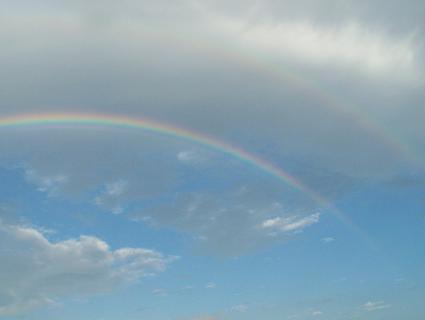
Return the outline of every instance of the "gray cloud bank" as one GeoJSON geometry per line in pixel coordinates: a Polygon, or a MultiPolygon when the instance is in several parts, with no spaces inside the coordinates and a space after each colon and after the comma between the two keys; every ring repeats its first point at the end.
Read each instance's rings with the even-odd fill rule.
{"type": "MultiPolygon", "coordinates": [[[[424,6],[422,1],[412,1],[407,5],[399,1],[180,1],[176,2],[127,0],[119,3],[111,1],[59,1],[23,2],[3,1],[0,26],[1,45],[0,58],[1,115],[29,112],[66,111],[118,113],[136,117],[147,116],[207,133],[256,153],[294,174],[306,184],[333,201],[338,201],[348,189],[363,181],[382,182],[424,172],[425,131],[422,124],[424,116],[424,6]]],[[[48,131],[50,130],[1,130],[0,145],[3,163],[18,163],[38,189],[52,196],[74,196],[89,190],[101,190],[93,202],[109,211],[128,214],[136,219],[150,219],[154,225],[169,226],[188,232],[210,245],[224,243],[234,251],[244,245],[271,241],[268,230],[259,227],[265,221],[295,221],[308,218],[322,210],[309,199],[239,163],[198,146],[150,135],[102,129],[48,131]],[[141,212],[125,212],[125,202],[143,201],[158,196],[158,201],[141,212]],[[119,193],[109,192],[109,187],[121,181],[126,187],[119,193]],[[279,202],[281,210],[269,209],[279,202]],[[248,189],[249,197],[237,192],[248,189]],[[239,240],[235,238],[234,228],[238,228],[239,240]],[[187,208],[194,208],[190,216],[187,208]]]]}

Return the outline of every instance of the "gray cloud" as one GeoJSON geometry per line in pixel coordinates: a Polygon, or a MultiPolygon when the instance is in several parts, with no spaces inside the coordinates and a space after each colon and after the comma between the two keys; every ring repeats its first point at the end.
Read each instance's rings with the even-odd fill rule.
{"type": "MultiPolygon", "coordinates": [[[[2,1],[7,9],[1,16],[0,36],[3,42],[0,58],[1,115],[26,112],[66,111],[119,113],[135,117],[147,116],[203,132],[256,153],[298,177],[306,184],[332,201],[337,201],[356,185],[365,181],[379,183],[423,172],[425,134],[423,126],[424,74],[423,1],[412,1],[408,6],[398,1],[385,2],[381,1],[181,1],[175,2],[126,0],[117,5],[115,1],[62,1],[22,2],[2,1]]],[[[262,221],[282,215],[308,217],[321,209],[309,199],[233,160],[192,144],[140,133],[101,129],[26,130],[2,130],[0,149],[3,163],[18,165],[37,188],[53,196],[80,196],[88,191],[94,193],[99,205],[110,211],[116,210],[139,218],[149,216],[156,226],[171,226],[199,238],[214,251],[226,247],[234,254],[243,242],[244,250],[271,242],[257,227],[262,221]],[[141,203],[147,199],[154,203],[142,212],[126,212],[125,203],[141,203]],[[125,180],[127,185],[121,194],[108,194],[108,185],[125,180]],[[207,161],[193,163],[195,153],[213,157],[207,161]],[[285,210],[277,213],[271,209],[274,203],[280,203],[285,210]],[[186,211],[196,202],[199,208],[190,216],[186,211]],[[238,191],[245,187],[249,195],[238,195],[238,191]]]]}
{"type": "Polygon", "coordinates": [[[255,16],[268,20],[279,21],[290,19],[297,20],[306,20],[311,21],[316,24],[339,25],[351,20],[358,20],[367,25],[374,25],[387,28],[393,31],[399,31],[408,30],[414,27],[419,28],[424,26],[422,15],[425,10],[424,4],[420,1],[412,1],[408,7],[397,0],[387,1],[380,0],[368,1],[357,1],[351,0],[342,2],[337,0],[323,0],[281,1],[273,0],[257,1],[253,0],[251,1],[209,1],[207,2],[217,10],[220,10],[230,15],[237,15],[242,13],[246,15],[255,16]]]}
{"type": "Polygon", "coordinates": [[[319,222],[319,214],[309,214],[315,209],[322,209],[316,204],[295,193],[291,196],[291,190],[278,187],[273,191],[257,180],[258,186],[243,186],[237,190],[228,189],[217,192],[212,191],[206,192],[197,191],[176,193],[165,202],[144,210],[130,214],[133,219],[149,223],[155,227],[170,227],[193,235],[196,240],[195,251],[204,254],[211,254],[225,256],[231,256],[243,254],[266,246],[275,243],[280,243],[309,226],[319,222]],[[277,196],[277,193],[289,194],[287,197],[277,196]],[[283,201],[278,203],[276,198],[283,201]]]}

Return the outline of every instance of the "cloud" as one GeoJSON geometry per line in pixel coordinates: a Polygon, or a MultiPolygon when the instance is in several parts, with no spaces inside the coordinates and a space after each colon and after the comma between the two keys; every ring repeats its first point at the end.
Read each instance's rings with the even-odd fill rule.
{"type": "Polygon", "coordinates": [[[238,312],[243,313],[247,311],[249,307],[247,306],[249,305],[244,304],[241,304],[233,306],[230,308],[230,311],[234,312],[238,312]]]}
{"type": "Polygon", "coordinates": [[[125,193],[125,192],[128,187],[128,181],[121,179],[114,182],[106,184],[101,194],[95,197],[94,201],[96,205],[105,209],[109,211],[114,214],[120,214],[124,213],[124,209],[121,205],[122,201],[122,197],[125,193]]]}
{"type": "Polygon", "coordinates": [[[322,242],[326,244],[330,243],[335,241],[336,239],[332,237],[325,237],[321,239],[322,242]]]}
{"type": "Polygon", "coordinates": [[[282,218],[283,217],[278,217],[270,219],[264,220],[261,226],[263,229],[267,229],[276,230],[280,232],[300,232],[305,228],[314,224],[318,223],[320,218],[320,213],[316,213],[311,215],[301,218],[295,216],[291,216],[282,218]]]}
{"type": "Polygon", "coordinates": [[[238,35],[234,37],[247,43],[258,50],[265,50],[276,56],[314,65],[318,65],[338,67],[348,67],[358,71],[363,72],[370,76],[387,76],[399,72],[399,77],[390,77],[395,81],[399,81],[404,79],[417,80],[415,58],[415,50],[413,46],[413,36],[400,40],[396,40],[379,32],[364,28],[361,24],[352,22],[344,26],[338,26],[338,28],[322,27],[306,22],[292,22],[261,24],[249,21],[237,21],[231,19],[223,22],[223,28],[238,35]]]}
{"type": "MultiPolygon", "coordinates": [[[[174,4],[164,1],[153,2],[126,0],[118,5],[112,1],[42,2],[36,6],[29,0],[17,6],[16,1],[5,1],[8,11],[1,14],[0,36],[5,39],[0,55],[2,97],[0,116],[13,113],[70,112],[117,113],[135,118],[147,117],[203,133],[258,155],[286,171],[332,202],[338,200],[359,184],[388,182],[392,177],[421,176],[425,134],[422,120],[424,46],[423,3],[415,0],[407,6],[394,0],[390,5],[381,0],[366,4],[358,1],[257,1],[179,1],[174,4]]],[[[216,151],[176,139],[145,132],[109,128],[68,126],[48,129],[23,128],[10,130],[0,137],[0,163],[23,163],[30,182],[51,196],[84,198],[89,192],[105,210],[118,214],[150,218],[150,224],[160,227],[170,227],[200,240],[203,252],[239,253],[257,249],[275,242],[264,234],[277,233],[283,238],[290,228],[301,230],[321,208],[305,195],[297,194],[271,177],[266,179],[257,169],[216,151]],[[199,163],[207,154],[208,167],[181,164],[199,163]],[[235,195],[243,186],[251,191],[244,197],[235,195]],[[273,208],[273,203],[281,203],[282,210],[273,208]],[[273,226],[259,228],[265,221],[273,226]],[[127,211],[130,203],[136,213],[127,211]]]]}
{"type": "MultiPolygon", "coordinates": [[[[3,40],[0,52],[1,88],[0,117],[13,113],[70,112],[116,113],[134,118],[147,117],[203,133],[253,153],[291,174],[331,202],[337,202],[358,185],[387,182],[398,176],[400,183],[410,181],[406,176],[422,176],[425,145],[424,108],[424,0],[401,1],[311,0],[287,1],[266,0],[134,1],[6,1],[0,14],[0,36],[3,40]]],[[[194,249],[203,254],[236,255],[283,243],[294,234],[320,222],[322,209],[312,199],[237,159],[210,150],[214,157],[207,157],[208,166],[198,165],[206,150],[189,142],[145,132],[115,128],[61,126],[48,129],[32,128],[0,129],[0,164],[21,164],[28,182],[48,197],[77,199],[79,206],[93,205],[93,200],[105,210],[131,218],[159,230],[168,229],[189,235],[194,241],[194,249]]],[[[143,251],[113,249],[93,236],[54,242],[36,229],[2,223],[0,248],[15,248],[19,255],[0,250],[1,261],[10,261],[15,267],[0,266],[0,312],[12,314],[60,301],[62,297],[104,292],[164,268],[147,264],[147,257],[168,261],[167,257],[143,251]],[[18,240],[17,229],[33,230],[40,240],[18,240]],[[11,279],[22,279],[23,283],[10,283],[11,279]]],[[[377,302],[365,303],[363,310],[383,309],[387,304],[377,302]]],[[[205,315],[199,319],[216,319],[205,315]]],[[[330,236],[322,242],[331,243],[330,236]]]]}
{"type": "Polygon", "coordinates": [[[199,152],[197,152],[193,150],[184,150],[177,153],[177,159],[181,162],[185,164],[197,164],[202,162],[205,161],[205,157],[199,152]]]}
{"type": "Polygon", "coordinates": [[[168,290],[167,290],[163,288],[156,288],[158,289],[154,289],[152,293],[156,296],[163,297],[164,297],[168,296],[168,290]]]}
{"type": "Polygon", "coordinates": [[[124,193],[127,186],[128,182],[124,180],[119,180],[117,181],[112,183],[108,183],[106,186],[106,194],[112,196],[118,196],[123,194],[124,193]]]}
{"type": "Polygon", "coordinates": [[[252,186],[234,189],[223,188],[212,192],[179,192],[168,198],[167,202],[151,208],[142,213],[135,213],[133,218],[145,221],[155,227],[166,226],[191,235],[199,241],[194,243],[194,249],[201,254],[211,254],[225,256],[240,255],[276,243],[281,243],[294,234],[319,221],[320,215],[316,213],[310,214],[311,208],[317,208],[315,204],[305,200],[303,194],[298,201],[296,195],[291,199],[291,190],[283,189],[271,183],[263,184],[260,177],[256,182],[256,186],[252,186]],[[279,198],[278,194],[286,194],[288,200],[282,199],[282,203],[275,200],[279,198]]]}
{"type": "Polygon", "coordinates": [[[320,316],[323,315],[323,312],[319,310],[315,310],[317,311],[313,311],[311,315],[314,317],[320,316]]]}
{"type": "MultiPolygon", "coordinates": [[[[63,141],[46,141],[43,131],[32,135],[31,144],[28,145],[33,156],[29,161],[40,178],[56,176],[61,172],[66,172],[67,180],[65,184],[58,185],[55,195],[58,199],[78,200],[90,205],[95,205],[105,210],[154,227],[169,227],[188,234],[199,241],[193,245],[197,250],[217,254],[239,254],[282,240],[282,236],[272,240],[266,236],[267,232],[257,227],[265,220],[280,215],[284,216],[291,212],[301,218],[309,214],[311,210],[319,209],[315,203],[306,195],[240,161],[217,154],[209,158],[209,164],[201,170],[196,166],[181,166],[175,158],[176,150],[181,150],[181,143],[167,142],[150,145],[147,138],[142,143],[143,149],[139,152],[139,142],[133,141],[133,133],[120,133],[114,137],[114,132],[106,131],[99,136],[87,130],[88,135],[74,136],[73,131],[65,132],[67,149],[63,149],[63,141]],[[52,152],[49,156],[37,150],[46,148],[52,152]],[[105,139],[114,142],[104,144],[105,139]],[[87,193],[91,200],[87,203],[87,193]]],[[[153,137],[151,143],[163,140],[159,137],[153,137]]]]}
{"type": "Polygon", "coordinates": [[[212,282],[210,282],[206,284],[205,287],[207,289],[212,289],[216,288],[216,284],[212,282]]]}
{"type": "Polygon", "coordinates": [[[2,263],[0,267],[0,278],[2,284],[0,290],[0,315],[7,316],[27,313],[33,309],[48,304],[52,304],[66,297],[82,297],[109,291],[119,286],[132,283],[143,277],[151,276],[163,271],[169,263],[173,261],[176,257],[166,256],[156,251],[140,248],[120,248],[113,251],[107,243],[93,236],[82,236],[78,238],[54,242],[49,241],[44,234],[34,228],[0,222],[0,256],[2,263]]]}
{"type": "Polygon", "coordinates": [[[423,22],[422,15],[424,8],[420,0],[416,0],[412,1],[410,6],[406,6],[396,1],[391,1],[391,6],[384,6],[389,2],[382,0],[378,0],[365,4],[361,2],[353,0],[349,0],[342,2],[335,0],[323,0],[319,2],[313,0],[289,1],[264,0],[260,2],[253,0],[242,1],[238,0],[229,1],[219,0],[215,0],[206,2],[216,10],[227,16],[238,15],[255,20],[265,20],[273,22],[286,21],[298,21],[302,20],[314,22],[314,24],[339,27],[349,21],[358,20],[364,25],[378,25],[385,29],[395,33],[409,32],[414,26],[418,29],[423,28],[423,22]]]}
{"type": "Polygon", "coordinates": [[[63,174],[58,174],[51,176],[43,176],[37,173],[35,170],[27,169],[25,172],[28,181],[37,185],[37,190],[41,192],[46,192],[49,196],[53,196],[57,194],[60,190],[68,181],[68,177],[63,174]]]}
{"type": "MultiPolygon", "coordinates": [[[[421,6],[415,2],[410,9],[398,3],[387,6],[369,5],[377,9],[368,11],[366,7],[350,0],[345,6],[331,0],[319,6],[314,1],[301,1],[299,5],[288,2],[267,1],[243,3],[236,1],[212,3],[208,1],[181,1],[174,5],[162,2],[128,1],[118,7],[111,0],[101,6],[79,2],[71,4],[44,2],[40,8],[26,2],[24,16],[21,7],[8,0],[9,11],[2,23],[5,36],[14,38],[14,46],[6,46],[2,52],[7,65],[2,66],[5,97],[3,112],[11,113],[7,106],[14,105],[16,111],[72,109],[116,112],[119,105],[122,113],[133,115],[146,115],[220,135],[235,131],[244,136],[243,130],[255,131],[257,135],[266,135],[304,140],[307,130],[312,130],[321,143],[335,141],[337,134],[323,135],[325,117],[312,115],[324,102],[306,98],[303,113],[315,119],[314,123],[304,121],[303,117],[288,117],[292,106],[300,104],[298,88],[289,82],[269,77],[267,65],[271,65],[273,70],[293,69],[294,73],[331,87],[331,95],[341,91],[343,97],[357,98],[356,91],[372,80],[368,77],[357,82],[351,75],[364,71],[387,75],[378,82],[386,89],[388,81],[399,81],[411,68],[420,72],[422,34],[413,40],[411,34],[417,33],[421,6]],[[362,18],[378,12],[387,18],[383,28],[373,20],[362,18]],[[343,70],[345,83],[340,82],[337,72],[330,72],[333,66],[348,65],[352,67],[343,70]],[[396,25],[403,20],[407,30],[401,34],[393,32],[386,27],[396,25]],[[269,111],[259,116],[263,102],[268,105],[269,111]],[[277,90],[289,86],[289,90],[279,95],[277,90]],[[326,68],[319,70],[313,66],[323,63],[326,68]],[[397,76],[387,76],[395,67],[397,76]],[[73,52],[72,58],[59,52],[73,52]],[[399,19],[387,19],[395,14],[399,19]],[[330,24],[325,21],[341,20],[330,24]],[[419,18],[409,20],[408,15],[419,18]]],[[[384,98],[373,101],[379,95],[375,93],[366,101],[351,100],[352,108],[364,108],[367,115],[373,115],[377,106],[386,107],[375,116],[391,128],[389,109],[393,109],[384,98]]],[[[363,153],[341,149],[348,159],[354,155],[361,157],[363,153]]],[[[346,119],[341,123],[333,129],[337,131],[353,121],[346,119]]],[[[406,104],[401,101],[396,107],[406,113],[406,104]]],[[[275,149],[289,150],[287,146],[275,149]]],[[[397,128],[403,124],[395,122],[397,128]]],[[[326,150],[324,154],[335,154],[326,150]]]]}
{"type": "Polygon", "coordinates": [[[389,304],[387,304],[383,301],[373,301],[375,302],[369,301],[362,305],[361,308],[367,311],[373,311],[385,309],[389,308],[392,306],[389,304]]]}

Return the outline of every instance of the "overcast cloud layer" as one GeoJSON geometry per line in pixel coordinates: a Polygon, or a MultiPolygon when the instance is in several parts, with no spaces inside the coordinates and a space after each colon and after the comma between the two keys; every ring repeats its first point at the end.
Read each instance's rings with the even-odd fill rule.
{"type": "MultiPolygon", "coordinates": [[[[295,1],[140,1],[1,1],[0,26],[0,115],[58,111],[113,113],[135,117],[148,117],[205,133],[250,151],[286,170],[335,204],[350,190],[363,183],[410,183],[424,183],[425,169],[425,108],[425,50],[425,3],[421,1],[295,1]]],[[[238,255],[284,240],[320,222],[324,208],[309,197],[239,161],[203,146],[149,134],[102,128],[26,129],[0,129],[0,159],[3,166],[17,171],[31,184],[46,196],[82,201],[154,228],[169,228],[192,236],[200,252],[222,255],[238,255]]],[[[52,243],[38,230],[0,223],[2,254],[12,259],[5,249],[31,247],[33,255],[13,258],[17,265],[15,278],[22,278],[22,284],[9,284],[0,288],[0,315],[12,313],[77,292],[104,291],[133,278],[164,269],[167,260],[159,253],[142,249],[111,249],[100,239],[87,237],[52,243]],[[76,287],[38,286],[37,281],[41,278],[57,278],[64,283],[77,276],[76,287]],[[66,263],[87,255],[84,265],[66,263]],[[50,261],[48,267],[36,264],[39,260],[50,261]],[[97,274],[86,283],[87,275],[97,274]],[[28,276],[28,268],[36,271],[28,276]]],[[[0,267],[0,279],[11,279],[4,266],[0,267]]]]}
{"type": "MultiPolygon", "coordinates": [[[[405,6],[399,2],[360,2],[310,1],[290,2],[262,1],[238,2],[180,1],[176,3],[128,1],[118,4],[114,2],[68,2],[46,1],[39,3],[2,1],[1,36],[5,44],[1,52],[2,115],[65,110],[116,113],[140,117],[147,116],[211,134],[231,143],[244,147],[283,167],[332,200],[339,192],[363,179],[387,181],[408,173],[423,171],[424,148],[423,115],[424,54],[423,21],[424,6],[420,0],[405,6]]],[[[30,180],[40,189],[52,194],[105,187],[105,194],[96,196],[96,203],[118,213],[123,211],[119,199],[126,196],[137,200],[150,195],[174,191],[187,176],[182,173],[181,166],[204,172],[207,167],[236,172],[246,168],[222,164],[227,161],[196,146],[150,136],[132,136],[112,131],[68,131],[52,138],[49,131],[34,133],[30,130],[1,136],[2,157],[9,160],[19,158],[30,180]],[[120,193],[109,192],[107,186],[120,181],[124,184],[120,193]]],[[[227,183],[229,194],[246,187],[255,190],[256,186],[247,178],[227,183]]],[[[300,201],[284,205],[313,215],[320,208],[302,205],[300,201]]],[[[254,205],[253,210],[260,211],[283,198],[270,197],[254,205]]],[[[241,208],[240,203],[229,196],[228,208],[241,208]]],[[[206,198],[223,196],[208,189],[206,198]]],[[[167,209],[180,212],[176,203],[167,209]]]]}

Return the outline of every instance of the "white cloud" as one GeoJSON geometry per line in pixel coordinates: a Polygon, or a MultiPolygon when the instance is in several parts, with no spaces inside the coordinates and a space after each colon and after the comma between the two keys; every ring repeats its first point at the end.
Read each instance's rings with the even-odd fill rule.
{"type": "Polygon", "coordinates": [[[118,286],[136,281],[142,277],[151,276],[165,270],[167,264],[173,261],[176,257],[168,257],[156,251],[140,248],[121,248],[113,251],[107,243],[93,236],[81,236],[76,239],[71,239],[55,242],[50,242],[43,233],[34,228],[17,225],[4,224],[0,221],[0,283],[0,316],[8,315],[23,314],[37,307],[52,303],[64,297],[85,296],[112,290],[118,286]]]}
{"type": "Polygon", "coordinates": [[[114,207],[111,210],[112,213],[118,215],[118,214],[122,214],[124,211],[124,209],[122,207],[118,206],[114,207]]]}
{"type": "Polygon", "coordinates": [[[275,230],[282,232],[300,232],[305,228],[314,224],[318,223],[320,218],[320,213],[316,213],[305,217],[300,218],[296,216],[284,217],[278,217],[266,220],[262,223],[261,228],[275,230]]]}
{"type": "Polygon", "coordinates": [[[207,289],[212,289],[216,288],[216,284],[214,282],[210,282],[206,284],[205,287],[207,289]]]}
{"type": "MultiPolygon", "coordinates": [[[[174,198],[163,205],[153,208],[147,212],[140,213],[139,217],[143,217],[148,214],[153,219],[149,221],[153,225],[167,225],[189,234],[197,241],[195,249],[203,253],[224,255],[229,256],[240,255],[245,253],[286,239],[310,225],[318,222],[319,214],[310,213],[319,208],[312,204],[313,208],[307,206],[302,209],[290,207],[283,201],[276,201],[281,194],[289,195],[291,191],[285,193],[280,191],[288,190],[283,186],[270,182],[264,185],[262,179],[257,179],[255,189],[251,186],[241,193],[239,187],[222,191],[213,190],[207,193],[201,192],[180,192],[174,198]],[[292,209],[296,213],[289,215],[292,209]]],[[[302,201],[303,194],[299,199],[302,201]]],[[[137,220],[138,215],[134,214],[137,220]]]]}
{"type": "Polygon", "coordinates": [[[336,239],[332,237],[325,237],[321,239],[322,242],[326,244],[330,243],[335,241],[336,239]]]}
{"type": "Polygon", "coordinates": [[[387,304],[382,301],[374,301],[376,302],[368,301],[370,302],[366,302],[365,304],[361,306],[361,308],[367,311],[372,311],[386,309],[391,307],[391,305],[389,304],[387,304]]]}
{"type": "Polygon", "coordinates": [[[64,174],[48,175],[43,175],[34,170],[28,169],[25,172],[26,178],[32,183],[36,184],[38,191],[47,193],[49,196],[53,196],[57,194],[62,186],[66,184],[69,180],[68,176],[64,174]]]}
{"type": "Polygon", "coordinates": [[[199,164],[207,160],[208,155],[204,152],[202,152],[194,150],[183,150],[177,153],[177,158],[181,163],[188,164],[199,164]]]}
{"type": "Polygon", "coordinates": [[[120,203],[121,197],[126,191],[128,187],[128,181],[121,179],[111,183],[107,183],[104,188],[104,191],[99,196],[95,197],[94,202],[97,206],[106,208],[108,210],[112,213],[117,215],[124,213],[124,209],[120,203]]]}
{"type": "Polygon", "coordinates": [[[312,313],[313,318],[314,317],[320,316],[324,313],[322,311],[318,310],[314,311],[312,313]]]}
{"type": "Polygon", "coordinates": [[[168,290],[167,290],[163,288],[156,288],[158,289],[154,289],[152,293],[156,296],[162,297],[166,297],[168,294],[168,290]]]}
{"type": "Polygon", "coordinates": [[[236,305],[231,307],[231,311],[236,312],[242,312],[242,313],[247,311],[248,309],[248,305],[244,304],[238,304],[240,305],[236,305]]]}
{"type": "Polygon", "coordinates": [[[123,194],[127,188],[128,182],[124,180],[119,180],[112,183],[108,183],[106,186],[106,194],[110,195],[111,196],[119,196],[123,194]]]}

